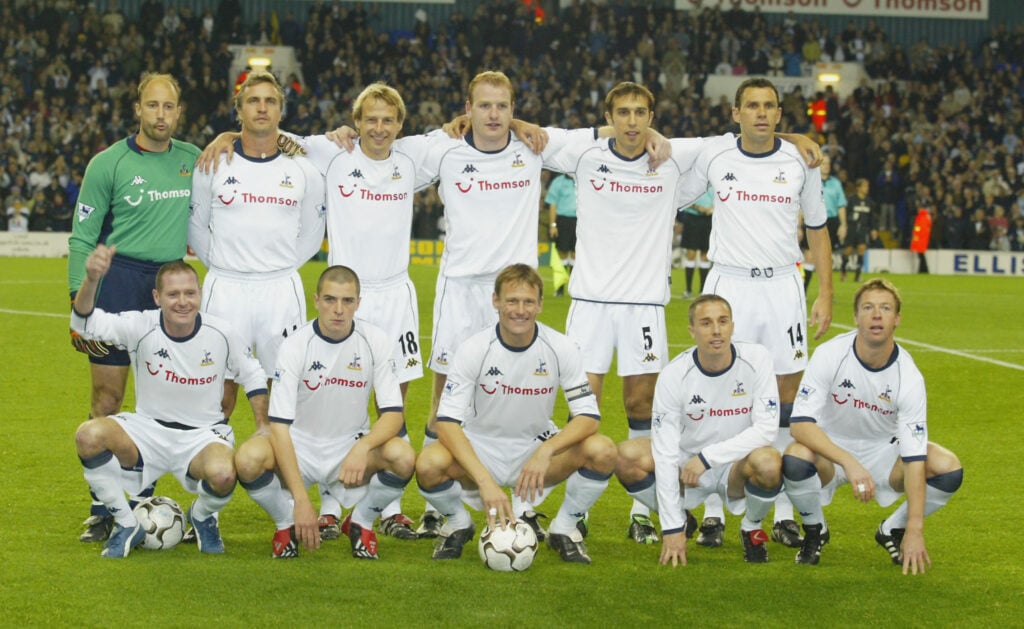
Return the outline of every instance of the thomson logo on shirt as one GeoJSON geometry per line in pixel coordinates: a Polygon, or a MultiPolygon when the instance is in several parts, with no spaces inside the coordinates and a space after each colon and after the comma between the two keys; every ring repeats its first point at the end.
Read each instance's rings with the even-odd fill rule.
{"type": "Polygon", "coordinates": [[[475,190],[479,192],[489,192],[520,189],[530,188],[533,182],[529,179],[517,180],[495,181],[482,179],[480,180],[471,180],[467,183],[461,182],[456,182],[455,185],[458,191],[465,194],[475,190]]]}
{"type": "Polygon", "coordinates": [[[723,202],[727,202],[732,198],[734,202],[789,204],[793,203],[793,198],[788,195],[784,195],[736,190],[730,187],[727,191],[716,191],[716,195],[719,200],[723,202]]]}

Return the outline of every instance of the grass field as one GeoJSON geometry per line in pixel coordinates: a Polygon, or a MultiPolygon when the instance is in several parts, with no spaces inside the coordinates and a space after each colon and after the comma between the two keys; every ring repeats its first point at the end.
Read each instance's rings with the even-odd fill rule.
{"type": "MultiPolygon", "coordinates": [[[[355,561],[344,539],[285,563],[269,559],[273,523],[240,488],[221,518],[227,554],[202,557],[192,545],[161,552],[136,551],[124,562],[101,560],[98,546],[76,541],[89,503],[71,435],[87,414],[89,385],[85,358],[69,347],[64,260],[5,259],[0,270],[0,365],[0,397],[6,426],[0,438],[2,520],[5,540],[0,547],[0,626],[290,626],[326,624],[349,626],[680,626],[686,624],[781,626],[1024,626],[1024,563],[1017,554],[1017,526],[1024,516],[1019,500],[1023,484],[1021,410],[1024,399],[1024,283],[1011,279],[921,276],[893,277],[904,297],[904,316],[898,336],[924,373],[928,384],[931,438],[958,453],[965,467],[965,484],[948,506],[926,521],[926,539],[934,566],[925,576],[903,577],[872,539],[885,511],[855,503],[845,488],[827,511],[833,536],[817,568],[793,564],[794,551],[770,543],[768,565],[744,565],[735,517],[728,520],[725,545],[717,550],[690,545],[690,566],[674,569],[656,565],[660,547],[638,547],[624,537],[629,498],[615,480],[591,513],[591,566],[564,565],[553,551],[543,549],[529,572],[503,575],[485,570],[471,548],[460,561],[431,562],[429,540],[406,542],[381,537],[380,562],[355,561]]],[[[604,430],[616,440],[626,437],[619,382],[611,375],[605,385],[604,430]]],[[[418,448],[429,401],[429,376],[411,385],[406,420],[418,448]]],[[[423,345],[428,348],[435,268],[418,266],[412,270],[421,301],[423,345]]],[[[667,308],[673,355],[688,346],[684,302],[676,299],[667,308]]],[[[837,282],[834,333],[850,329],[853,284],[837,282]]],[[[548,298],[540,319],[562,330],[569,300],[548,298]]],[[[165,478],[156,490],[187,505],[191,500],[173,479],[165,478]]],[[[242,403],[233,423],[240,441],[250,433],[253,424],[242,403]]],[[[405,495],[406,512],[417,518],[424,505],[411,484],[405,495]]],[[[310,263],[301,271],[309,288],[323,265],[310,263]]],[[[557,492],[541,509],[554,516],[561,495],[557,492]]]]}

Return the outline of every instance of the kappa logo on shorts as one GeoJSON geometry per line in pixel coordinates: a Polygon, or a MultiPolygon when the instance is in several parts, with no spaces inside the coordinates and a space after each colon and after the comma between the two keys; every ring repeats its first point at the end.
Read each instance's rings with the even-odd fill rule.
{"type": "Polygon", "coordinates": [[[801,349],[797,349],[794,354],[794,360],[802,359],[804,357],[804,353],[801,349]]]}
{"type": "Polygon", "coordinates": [[[657,355],[652,352],[648,352],[641,361],[647,363],[652,362],[656,362],[659,360],[657,355]]]}
{"type": "Polygon", "coordinates": [[[416,366],[420,364],[420,362],[414,357],[412,357],[407,360],[406,365],[406,369],[408,369],[416,366]]]}

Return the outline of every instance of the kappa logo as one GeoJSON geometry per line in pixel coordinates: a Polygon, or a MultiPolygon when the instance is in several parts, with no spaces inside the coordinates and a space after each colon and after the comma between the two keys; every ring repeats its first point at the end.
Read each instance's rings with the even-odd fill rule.
{"type": "Polygon", "coordinates": [[[694,405],[701,404],[705,404],[705,400],[698,394],[696,394],[691,397],[690,404],[694,405]]]}
{"type": "Polygon", "coordinates": [[[478,171],[472,164],[467,164],[464,168],[462,172],[462,174],[467,174],[479,172],[478,171]]]}
{"type": "Polygon", "coordinates": [[[598,172],[606,174],[611,174],[612,172],[610,168],[605,164],[603,164],[597,169],[597,173],[598,172]]]}
{"type": "Polygon", "coordinates": [[[840,387],[838,388],[854,389],[856,388],[852,381],[847,378],[842,381],[838,386],[840,387]]]}
{"type": "Polygon", "coordinates": [[[235,176],[231,175],[225,180],[224,185],[238,185],[241,183],[240,182],[235,176]]]}
{"type": "Polygon", "coordinates": [[[746,392],[743,386],[742,382],[737,381],[736,386],[733,390],[731,394],[734,397],[745,396],[746,392]]]}
{"type": "Polygon", "coordinates": [[[794,360],[796,360],[800,359],[804,357],[804,353],[802,349],[797,349],[794,354],[794,360]]]}
{"type": "Polygon", "coordinates": [[[512,164],[512,168],[521,168],[525,166],[520,153],[516,151],[512,164]]]}
{"type": "Polygon", "coordinates": [[[722,178],[722,181],[734,181],[732,182],[738,181],[737,177],[730,171],[731,172],[727,172],[722,178]]]}
{"type": "Polygon", "coordinates": [[[135,186],[144,185],[149,182],[141,176],[137,175],[132,178],[130,185],[135,186]]]}
{"type": "Polygon", "coordinates": [[[393,180],[401,180],[402,176],[397,166],[395,166],[392,173],[391,178],[393,180]]]}
{"type": "Polygon", "coordinates": [[[415,358],[416,357],[412,357],[407,360],[406,365],[406,369],[412,368],[420,364],[420,361],[415,358]]]}
{"type": "Polygon", "coordinates": [[[204,356],[202,362],[201,360],[200,366],[205,367],[210,366],[215,364],[215,362],[211,356],[209,351],[204,349],[203,352],[204,356]]]}
{"type": "Polygon", "coordinates": [[[785,173],[783,170],[779,170],[778,174],[776,176],[773,180],[773,183],[780,184],[786,184],[787,182],[785,173]]]}
{"type": "Polygon", "coordinates": [[[94,211],[96,211],[94,207],[83,203],[79,203],[77,211],[78,221],[82,222],[89,218],[94,211]]]}
{"type": "Polygon", "coordinates": [[[169,359],[171,357],[170,356],[166,349],[162,348],[155,352],[154,351],[154,355],[165,359],[169,359]]]}
{"type": "Polygon", "coordinates": [[[279,184],[279,187],[291,189],[295,186],[292,184],[290,176],[286,174],[282,180],[279,184]]]}
{"type": "Polygon", "coordinates": [[[363,179],[365,178],[359,169],[357,168],[352,171],[348,176],[350,177],[363,179]]]}
{"type": "Polygon", "coordinates": [[[495,366],[491,366],[485,375],[494,377],[495,376],[499,376],[503,374],[499,368],[495,366]]]}
{"type": "Polygon", "coordinates": [[[308,371],[314,371],[323,370],[327,367],[318,360],[314,360],[308,369],[308,371]]]}
{"type": "Polygon", "coordinates": [[[652,362],[656,362],[659,360],[657,355],[652,352],[648,352],[641,361],[647,363],[652,362]]]}

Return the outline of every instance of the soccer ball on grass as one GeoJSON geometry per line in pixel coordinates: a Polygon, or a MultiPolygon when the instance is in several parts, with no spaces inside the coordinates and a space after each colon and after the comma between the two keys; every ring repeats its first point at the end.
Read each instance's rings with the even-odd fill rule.
{"type": "Polygon", "coordinates": [[[184,513],[179,504],[170,498],[162,496],[154,496],[140,502],[134,509],[134,513],[146,535],[141,547],[152,550],[170,549],[177,545],[183,538],[186,530],[184,513]]]}
{"type": "Polygon", "coordinates": [[[486,566],[491,569],[504,572],[523,571],[530,567],[535,556],[538,544],[537,538],[532,528],[524,522],[519,522],[505,527],[498,526],[494,530],[487,526],[480,536],[478,545],[480,557],[486,566]]]}

